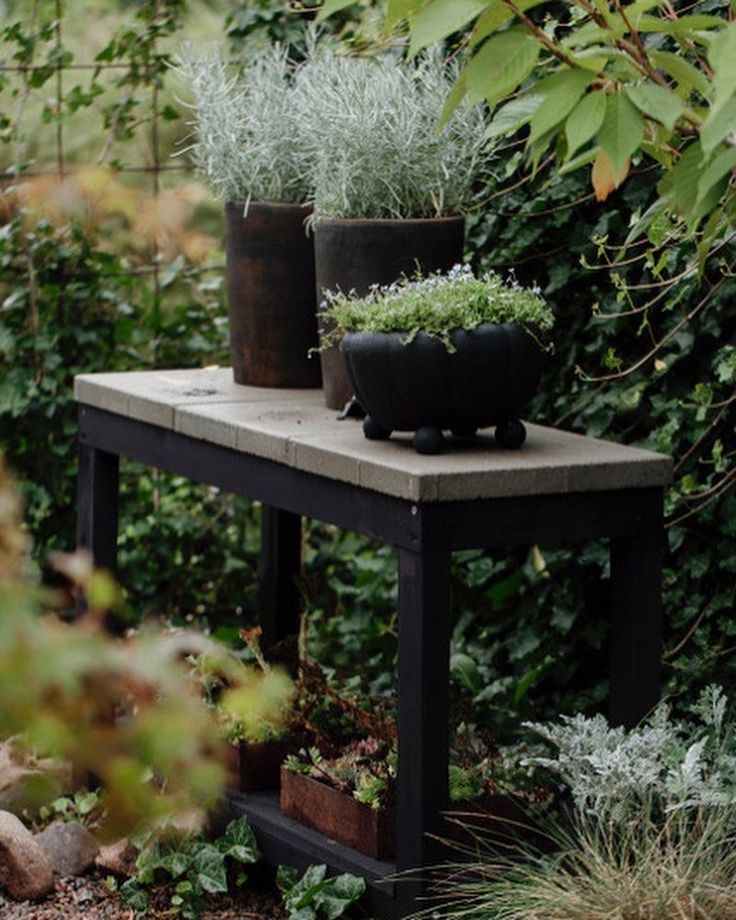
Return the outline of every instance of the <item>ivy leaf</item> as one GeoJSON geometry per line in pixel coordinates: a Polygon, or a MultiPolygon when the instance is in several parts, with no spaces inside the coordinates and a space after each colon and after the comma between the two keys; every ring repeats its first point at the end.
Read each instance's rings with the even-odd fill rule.
{"type": "Polygon", "coordinates": [[[326,880],[318,897],[319,905],[324,913],[326,920],[336,920],[344,914],[345,910],[362,896],[366,888],[365,880],[350,874],[345,874],[326,880]]]}
{"type": "Polygon", "coordinates": [[[198,847],[192,860],[191,875],[202,890],[209,893],[226,893],[228,889],[227,878],[224,856],[217,847],[211,844],[205,844],[198,847]]]}
{"type": "Polygon", "coordinates": [[[652,83],[639,83],[627,87],[626,91],[629,98],[640,111],[658,121],[670,131],[672,131],[683,110],[683,104],[681,100],[672,90],[652,83]]]}
{"type": "Polygon", "coordinates": [[[639,147],[643,139],[644,133],[642,116],[624,93],[616,93],[608,97],[605,116],[598,137],[601,146],[610,160],[612,177],[619,177],[624,171],[628,172],[626,165],[630,157],[639,147]]]}
{"type": "Polygon", "coordinates": [[[485,7],[485,0],[432,0],[429,5],[420,10],[412,19],[409,55],[414,56],[424,48],[449,36],[460,30],[479,15],[485,7]]]}
{"type": "Polygon", "coordinates": [[[565,68],[538,83],[534,88],[534,92],[544,96],[544,102],[536,110],[531,120],[529,142],[532,144],[563,121],[575,106],[595,76],[591,73],[581,70],[565,68]]]}
{"type": "Polygon", "coordinates": [[[515,90],[534,68],[540,53],[539,44],[524,30],[514,28],[492,37],[485,43],[468,63],[466,71],[466,81],[468,97],[472,103],[484,99],[493,104],[515,90]]]}
{"type": "Polygon", "coordinates": [[[592,92],[583,97],[569,115],[565,127],[565,134],[567,145],[567,154],[566,159],[570,159],[579,148],[583,146],[597,134],[604,120],[606,109],[606,94],[602,92],[592,92]]]}
{"type": "Polygon", "coordinates": [[[260,851],[254,833],[245,817],[228,823],[224,836],[217,842],[220,851],[223,855],[228,856],[243,864],[251,864],[257,862],[260,857],[260,851]]]}
{"type": "Polygon", "coordinates": [[[626,160],[622,169],[617,171],[613,163],[605,150],[600,149],[593,164],[592,173],[592,182],[595,192],[596,200],[601,202],[606,200],[608,196],[620,186],[628,174],[630,166],[630,160],[626,160]]]}

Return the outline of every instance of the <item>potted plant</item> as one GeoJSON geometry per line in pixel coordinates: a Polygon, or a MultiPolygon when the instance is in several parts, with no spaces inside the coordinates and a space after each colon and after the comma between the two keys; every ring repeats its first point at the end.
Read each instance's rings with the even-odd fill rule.
{"type": "Polygon", "coordinates": [[[218,48],[197,54],[187,45],[179,55],[178,67],[188,79],[194,96],[195,132],[187,151],[225,205],[226,233],[226,269],[230,340],[235,382],[268,387],[319,387],[321,369],[309,353],[317,343],[315,280],[313,246],[304,226],[310,211],[307,155],[300,139],[300,118],[291,81],[292,70],[284,52],[274,47],[265,49],[238,75],[232,76],[218,48]]]}
{"type": "MultiPolygon", "coordinates": [[[[326,757],[317,745],[288,756],[282,768],[281,791],[281,809],[285,815],[317,830],[336,841],[377,859],[391,858],[395,854],[397,753],[395,741],[369,737],[347,745],[336,755],[326,757]]],[[[449,819],[443,834],[449,845],[465,845],[474,828],[493,828],[498,838],[509,839],[519,832],[526,834],[533,831],[528,819],[527,807],[531,802],[537,807],[552,800],[551,788],[542,786],[519,764],[527,750],[522,747],[502,749],[488,743],[479,733],[460,724],[457,731],[449,767],[449,819]]]]}
{"type": "Polygon", "coordinates": [[[472,437],[480,427],[495,426],[495,441],[502,448],[519,448],[527,436],[520,418],[538,386],[547,334],[555,322],[551,310],[536,289],[525,289],[513,280],[505,282],[493,272],[476,279],[469,267],[457,265],[447,274],[437,274],[401,280],[385,287],[375,287],[363,299],[338,293],[328,295],[327,315],[333,328],[325,343],[340,339],[348,376],[359,401],[368,414],[363,425],[367,439],[388,439],[393,431],[414,431],[414,448],[420,453],[438,453],[444,445],[443,430],[450,430],[459,437],[472,437]]]}
{"type": "Polygon", "coordinates": [[[242,630],[241,635],[253,654],[257,667],[244,663],[237,654],[220,649],[216,653],[208,651],[190,657],[192,679],[204,699],[211,708],[222,738],[226,742],[225,759],[229,787],[242,792],[279,788],[281,764],[290,751],[290,721],[292,693],[286,689],[291,684],[287,674],[280,668],[272,668],[263,656],[260,647],[260,627],[242,630]],[[260,677],[264,694],[279,693],[286,702],[252,717],[247,707],[240,705],[254,690],[254,676],[260,677]]]}
{"type": "MultiPolygon", "coordinates": [[[[412,65],[387,54],[377,59],[348,57],[319,49],[299,71],[295,84],[313,164],[314,208],[313,218],[317,295],[320,304],[328,291],[353,292],[362,297],[376,284],[386,284],[417,271],[446,271],[463,257],[464,216],[477,194],[477,187],[488,166],[484,137],[486,122],[483,107],[460,104],[440,129],[441,110],[454,77],[437,57],[427,57],[412,65]]],[[[321,351],[322,373],[326,404],[331,408],[341,408],[353,393],[336,346],[321,351]]]]}

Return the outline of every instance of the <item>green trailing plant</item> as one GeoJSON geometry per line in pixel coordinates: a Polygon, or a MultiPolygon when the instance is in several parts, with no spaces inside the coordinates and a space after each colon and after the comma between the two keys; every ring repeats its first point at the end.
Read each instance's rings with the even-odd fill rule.
{"type": "Polygon", "coordinates": [[[326,865],[312,865],[300,876],[296,870],[284,866],[278,867],[277,882],[283,896],[289,920],[337,920],[365,891],[366,885],[363,879],[347,873],[328,878],[326,865]]]}
{"type": "Polygon", "coordinates": [[[42,822],[50,822],[56,820],[83,824],[89,827],[95,827],[104,820],[104,813],[101,807],[102,789],[80,789],[70,795],[60,796],[49,803],[39,808],[39,817],[42,822]]]}
{"type": "Polygon", "coordinates": [[[308,149],[313,162],[315,218],[422,218],[465,213],[473,205],[480,180],[488,175],[490,155],[484,138],[485,116],[479,107],[460,106],[440,132],[436,129],[444,98],[452,83],[452,75],[437,56],[428,56],[412,66],[389,54],[372,58],[348,56],[317,47],[297,74],[295,86],[308,149]]]}
{"type": "Polygon", "coordinates": [[[194,920],[201,915],[208,895],[225,894],[229,889],[228,869],[236,868],[237,872],[235,880],[237,886],[243,885],[248,879],[243,867],[256,863],[261,856],[253,832],[245,818],[230,822],[222,836],[214,840],[200,838],[178,839],[172,836],[156,836],[142,847],[137,859],[135,876],[121,886],[120,891],[124,903],[139,917],[146,917],[150,904],[148,889],[156,882],[166,882],[170,887],[170,909],[172,915],[194,920]]]}
{"type": "Polygon", "coordinates": [[[554,323],[554,314],[542,297],[539,288],[526,289],[513,280],[504,282],[500,276],[490,272],[477,279],[469,266],[457,265],[446,274],[437,273],[411,279],[402,279],[388,286],[375,286],[366,297],[360,298],[338,292],[328,292],[325,313],[334,325],[334,331],[327,334],[325,341],[330,344],[347,332],[397,332],[405,334],[407,343],[412,341],[420,331],[435,336],[444,342],[449,351],[453,351],[451,333],[458,329],[470,330],[484,323],[518,322],[537,336],[550,330],[554,323]]]}
{"type": "Polygon", "coordinates": [[[257,53],[240,72],[233,73],[220,48],[214,47],[204,52],[196,52],[191,45],[185,45],[177,57],[177,66],[191,85],[195,118],[193,140],[182,152],[190,155],[196,167],[206,178],[217,197],[226,201],[304,202],[308,197],[310,182],[302,113],[292,86],[292,68],[284,51],[272,45],[257,53]]]}

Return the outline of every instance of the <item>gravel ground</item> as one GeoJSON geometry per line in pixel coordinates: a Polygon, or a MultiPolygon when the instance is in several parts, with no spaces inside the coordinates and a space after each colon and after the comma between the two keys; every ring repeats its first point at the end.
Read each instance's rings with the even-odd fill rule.
{"type": "MultiPolygon", "coordinates": [[[[0,920],[135,920],[134,913],[122,905],[118,895],[108,891],[100,875],[93,873],[87,876],[57,880],[55,893],[38,903],[17,903],[0,896],[0,920]]],[[[247,885],[245,890],[237,899],[229,896],[212,896],[203,915],[203,920],[285,920],[285,914],[274,896],[267,890],[251,889],[247,885]]],[[[168,893],[162,889],[153,893],[152,907],[147,916],[148,920],[171,920],[173,915],[168,906],[168,893]]]]}

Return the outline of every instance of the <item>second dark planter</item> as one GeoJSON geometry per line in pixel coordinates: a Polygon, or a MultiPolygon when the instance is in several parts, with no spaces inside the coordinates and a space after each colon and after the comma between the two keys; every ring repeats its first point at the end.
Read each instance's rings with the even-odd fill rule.
{"type": "Polygon", "coordinates": [[[317,333],[314,256],[312,241],[306,233],[304,222],[309,213],[308,207],[292,204],[251,202],[244,217],[244,202],[227,202],[226,207],[226,238],[227,284],[230,342],[235,382],[252,386],[294,388],[319,387],[321,378],[319,361],[308,353],[318,344],[317,333]]]}
{"type": "MultiPolygon", "coordinates": [[[[314,240],[316,278],[318,305],[322,302],[326,291],[354,292],[358,296],[366,295],[373,284],[386,285],[399,279],[402,275],[413,276],[419,268],[423,273],[447,271],[462,260],[464,244],[464,219],[459,216],[433,219],[341,219],[321,218],[315,223],[314,240]]],[[[321,353],[323,383],[326,405],[333,409],[341,409],[353,394],[338,347],[331,347],[321,353]]]]}

